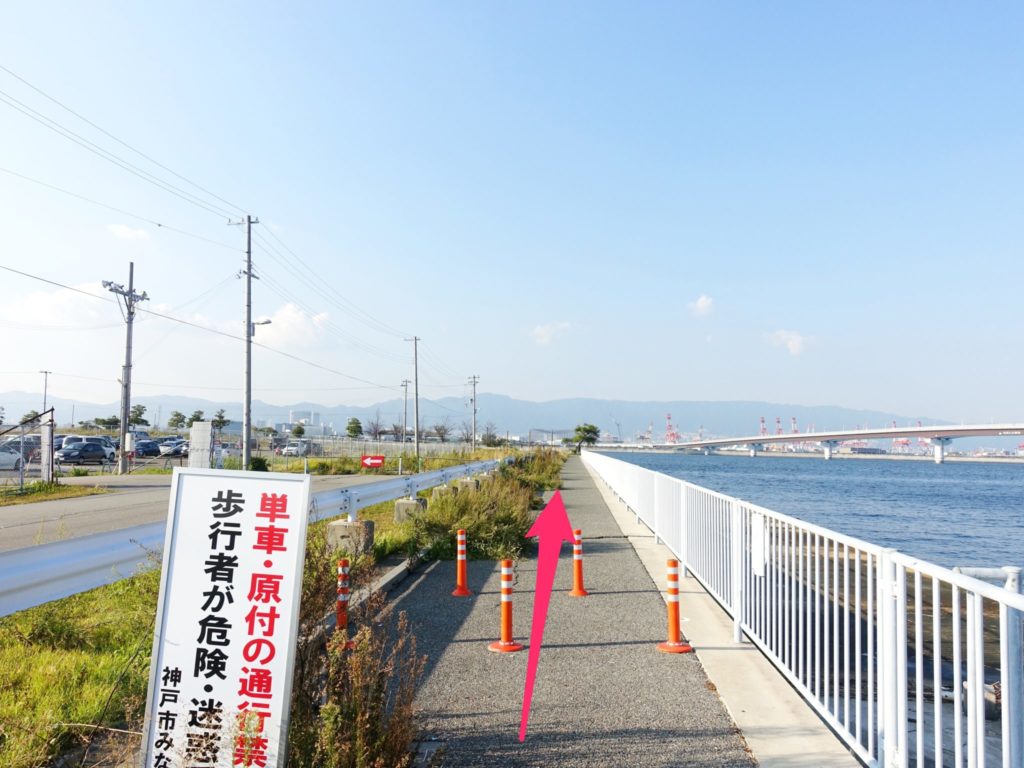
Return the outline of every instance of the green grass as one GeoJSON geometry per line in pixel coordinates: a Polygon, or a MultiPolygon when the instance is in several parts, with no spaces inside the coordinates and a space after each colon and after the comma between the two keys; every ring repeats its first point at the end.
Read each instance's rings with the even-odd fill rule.
{"type": "Polygon", "coordinates": [[[18,613],[0,620],[0,768],[29,768],[75,744],[79,735],[88,732],[73,724],[140,722],[143,715],[160,571],[151,569],[133,578],[18,613]]]}
{"type": "Polygon", "coordinates": [[[73,486],[67,486],[56,483],[45,483],[41,481],[27,482],[23,489],[15,485],[8,485],[0,486],[0,506],[16,505],[44,501],[85,496],[106,493],[106,489],[99,487],[73,486]]]}
{"type": "MultiPolygon", "coordinates": [[[[90,729],[70,724],[92,724],[139,729],[144,711],[154,617],[159,587],[159,568],[153,568],[135,577],[0,619],[0,768],[35,768],[78,742],[90,729]]],[[[376,523],[375,557],[379,559],[392,552],[412,552],[426,547],[434,557],[454,557],[454,532],[461,527],[470,531],[470,557],[519,557],[528,543],[523,537],[533,518],[538,490],[555,486],[564,455],[556,452],[542,452],[531,457],[521,457],[474,490],[432,500],[427,511],[407,523],[395,524],[393,500],[361,510],[359,516],[376,523]]],[[[326,545],[326,521],[310,526],[304,568],[301,632],[308,633],[334,606],[337,554],[326,545]]],[[[346,729],[328,717],[312,732],[331,737],[321,745],[342,754],[339,742],[348,738],[346,729]]],[[[374,558],[362,557],[352,560],[352,588],[371,578],[374,558]]],[[[414,678],[415,646],[410,653],[398,657],[374,650],[374,658],[386,656],[385,665],[406,664],[405,679],[414,678]]],[[[312,655],[304,662],[319,675],[323,667],[322,655],[312,655]]],[[[407,716],[393,726],[404,733],[407,716]]],[[[371,696],[368,707],[376,713],[379,709],[371,696]]],[[[367,663],[357,662],[358,668],[369,669],[367,663]]]]}

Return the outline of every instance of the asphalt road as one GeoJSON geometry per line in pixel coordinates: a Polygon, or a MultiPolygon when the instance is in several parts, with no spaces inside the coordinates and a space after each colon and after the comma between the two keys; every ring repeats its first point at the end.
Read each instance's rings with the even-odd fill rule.
{"type": "MultiPolygon", "coordinates": [[[[0,507],[0,551],[6,551],[154,522],[167,520],[171,475],[101,475],[97,476],[62,478],[60,483],[70,485],[103,486],[111,492],[99,495],[0,507]]],[[[312,488],[315,492],[379,481],[381,477],[369,475],[348,476],[313,476],[312,488]]]]}
{"type": "MultiPolygon", "coordinates": [[[[468,569],[473,598],[453,598],[454,563],[435,563],[410,581],[395,598],[396,609],[407,611],[420,651],[428,656],[427,672],[416,698],[422,736],[445,743],[444,766],[546,766],[627,768],[631,766],[750,767],[756,764],[695,655],[658,654],[655,647],[666,635],[666,605],[628,540],[624,537],[578,458],[571,458],[563,473],[563,497],[572,525],[583,529],[585,582],[589,597],[571,599],[571,548],[564,544],[549,609],[526,741],[517,741],[528,651],[497,655],[486,648],[499,634],[499,570],[494,562],[470,561],[468,569]]],[[[514,638],[525,645],[530,633],[536,561],[531,558],[517,563],[514,602],[514,638]]]]}

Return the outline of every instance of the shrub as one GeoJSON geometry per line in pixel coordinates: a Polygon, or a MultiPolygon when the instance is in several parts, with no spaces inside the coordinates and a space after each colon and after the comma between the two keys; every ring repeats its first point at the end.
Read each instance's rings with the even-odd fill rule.
{"type": "Polygon", "coordinates": [[[250,467],[251,471],[256,471],[265,472],[269,471],[268,461],[265,457],[259,456],[252,456],[250,462],[250,467]]]}

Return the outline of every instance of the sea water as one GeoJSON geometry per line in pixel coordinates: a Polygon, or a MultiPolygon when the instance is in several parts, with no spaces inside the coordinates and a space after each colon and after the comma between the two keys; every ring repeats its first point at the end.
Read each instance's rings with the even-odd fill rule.
{"type": "Polygon", "coordinates": [[[832,459],[773,456],[629,453],[609,455],[875,544],[892,548],[943,566],[1024,566],[1024,463],[950,462],[939,465],[931,461],[872,459],[832,459]]]}

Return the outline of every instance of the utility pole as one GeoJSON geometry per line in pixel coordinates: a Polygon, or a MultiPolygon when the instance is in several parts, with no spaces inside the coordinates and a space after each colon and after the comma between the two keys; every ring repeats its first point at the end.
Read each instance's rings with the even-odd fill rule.
{"type": "Polygon", "coordinates": [[[407,341],[412,341],[414,346],[414,444],[414,448],[416,460],[416,472],[420,470],[419,424],[418,379],[418,341],[421,340],[417,335],[410,339],[404,339],[407,341]]]}
{"type": "Polygon", "coordinates": [[[136,303],[149,299],[147,293],[137,294],[134,290],[134,263],[130,262],[128,287],[109,281],[103,281],[103,287],[122,298],[127,328],[125,358],[121,380],[122,390],[120,429],[120,451],[118,465],[118,474],[128,473],[128,452],[127,447],[128,424],[130,416],[132,353],[132,334],[136,303]]]}
{"type": "Polygon", "coordinates": [[[401,385],[404,391],[404,397],[403,420],[402,424],[403,428],[402,438],[403,452],[404,454],[404,445],[406,441],[407,427],[407,416],[408,394],[408,386],[410,382],[407,378],[402,380],[401,385]]]}
{"type": "Polygon", "coordinates": [[[44,413],[47,409],[47,399],[48,377],[52,372],[47,370],[38,371],[44,375],[44,388],[43,405],[42,410],[44,413]]]}
{"type": "Polygon", "coordinates": [[[233,224],[246,224],[246,268],[238,273],[238,277],[245,277],[246,291],[245,320],[245,369],[242,438],[242,467],[246,470],[250,469],[251,455],[251,382],[252,338],[254,331],[252,319],[252,280],[254,276],[252,269],[252,225],[260,223],[258,219],[247,214],[244,222],[229,222],[233,224]]]}
{"type": "Polygon", "coordinates": [[[477,428],[477,409],[476,386],[479,381],[479,375],[474,375],[469,378],[473,390],[472,399],[472,429],[471,446],[473,451],[475,452],[477,428]]]}

